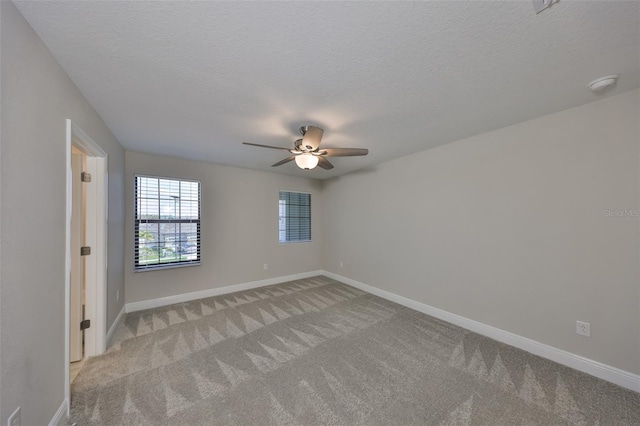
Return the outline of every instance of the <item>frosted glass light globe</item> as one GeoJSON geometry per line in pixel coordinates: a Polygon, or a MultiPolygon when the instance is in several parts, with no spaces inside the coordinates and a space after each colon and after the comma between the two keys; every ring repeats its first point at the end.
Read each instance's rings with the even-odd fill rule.
{"type": "Polygon", "coordinates": [[[304,153],[295,157],[295,161],[298,167],[305,170],[310,170],[316,167],[319,161],[318,157],[309,153],[304,153]]]}

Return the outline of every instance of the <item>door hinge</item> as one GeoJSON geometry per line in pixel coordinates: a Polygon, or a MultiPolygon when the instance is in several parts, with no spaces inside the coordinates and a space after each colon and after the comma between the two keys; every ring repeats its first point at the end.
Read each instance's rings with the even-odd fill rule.
{"type": "Polygon", "coordinates": [[[86,329],[90,328],[90,319],[86,319],[80,322],[80,329],[81,331],[86,329]]]}
{"type": "Polygon", "coordinates": [[[86,256],[91,254],[91,247],[89,246],[83,246],[82,248],[81,246],[80,255],[82,256],[86,256]]]}
{"type": "Polygon", "coordinates": [[[87,182],[91,182],[91,174],[83,171],[81,174],[81,181],[87,183],[87,182]]]}

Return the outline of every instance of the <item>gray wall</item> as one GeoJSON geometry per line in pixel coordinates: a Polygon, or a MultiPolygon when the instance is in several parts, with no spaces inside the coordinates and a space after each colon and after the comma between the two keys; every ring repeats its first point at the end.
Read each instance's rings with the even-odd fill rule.
{"type": "Polygon", "coordinates": [[[640,373],[639,217],[606,217],[605,210],[639,209],[639,91],[634,91],[435,148],[327,181],[323,189],[323,263],[324,269],[453,313],[635,373],[640,373]],[[586,338],[575,334],[575,320],[591,322],[592,338],[586,338]]]}
{"type": "Polygon", "coordinates": [[[320,231],[322,198],[320,193],[321,185],[319,181],[276,174],[146,154],[126,152],[126,254],[125,261],[126,303],[186,293],[321,269],[321,251],[322,235],[320,231]],[[134,241],[134,174],[194,179],[201,181],[202,202],[201,209],[201,266],[196,266],[134,273],[133,257],[134,241]],[[280,189],[312,193],[312,243],[278,244],[278,198],[280,189]],[[263,263],[268,263],[269,270],[263,271],[263,263]]]}
{"type": "Polygon", "coordinates": [[[124,179],[124,153],[118,142],[10,1],[1,1],[0,5],[1,101],[1,159],[2,201],[0,215],[2,266],[0,273],[0,337],[2,344],[0,351],[0,424],[5,424],[14,407],[22,406],[22,425],[43,425],[49,422],[64,399],[64,295],[65,269],[66,119],[70,118],[109,154],[109,179],[108,326],[113,322],[125,298],[116,303],[115,294],[118,288],[123,295],[124,179]]]}

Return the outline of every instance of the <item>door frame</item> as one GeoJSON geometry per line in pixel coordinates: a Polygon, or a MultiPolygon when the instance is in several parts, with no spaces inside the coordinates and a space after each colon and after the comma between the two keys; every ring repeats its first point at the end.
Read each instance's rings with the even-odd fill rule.
{"type": "Polygon", "coordinates": [[[85,331],[85,356],[94,356],[104,353],[106,346],[106,336],[107,268],[108,172],[108,158],[106,152],[92,139],[69,119],[66,119],[66,207],[65,288],[65,397],[68,417],[70,405],[70,325],[71,256],[72,177],[71,166],[72,146],[77,147],[86,154],[87,170],[92,176],[91,188],[87,188],[86,221],[86,243],[91,246],[92,254],[85,259],[87,283],[95,283],[85,286],[85,318],[91,319],[91,327],[85,331]]]}

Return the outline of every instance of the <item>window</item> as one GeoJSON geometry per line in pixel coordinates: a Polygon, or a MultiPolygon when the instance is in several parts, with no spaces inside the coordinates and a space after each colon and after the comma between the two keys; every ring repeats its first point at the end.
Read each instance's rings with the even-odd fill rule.
{"type": "Polygon", "coordinates": [[[280,191],[279,196],[279,243],[298,242],[311,242],[311,194],[296,192],[280,191]]]}
{"type": "Polygon", "coordinates": [[[200,264],[200,182],[187,180],[144,176],[135,175],[135,269],[139,271],[167,267],[200,264]]]}

